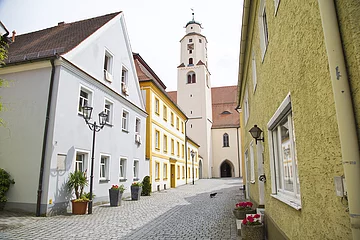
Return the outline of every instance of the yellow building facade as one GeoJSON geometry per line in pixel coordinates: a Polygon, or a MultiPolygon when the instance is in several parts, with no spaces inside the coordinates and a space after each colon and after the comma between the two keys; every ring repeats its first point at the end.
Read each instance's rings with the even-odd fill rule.
{"type": "MultiPolygon", "coordinates": [[[[153,71],[141,57],[139,54],[134,54],[134,60],[142,94],[145,100],[146,108],[148,115],[146,126],[146,157],[149,161],[150,176],[152,187],[152,191],[158,191],[176,187],[187,183],[192,180],[191,169],[193,169],[192,163],[190,156],[190,151],[193,151],[196,159],[199,146],[191,140],[186,141],[186,125],[187,117],[168,96],[165,91],[166,87],[153,71]]],[[[193,168],[198,169],[197,163],[193,168]]]]}
{"type": "Polygon", "coordinates": [[[239,106],[241,110],[241,126],[243,139],[242,152],[245,165],[244,175],[248,197],[258,205],[265,207],[266,225],[268,239],[360,239],[360,202],[356,188],[360,183],[359,143],[360,103],[360,56],[359,52],[360,40],[360,2],[355,0],[345,1],[312,1],[245,0],[243,11],[238,86],[239,106]],[[251,136],[249,132],[256,125],[263,131],[258,142],[251,136]],[[339,189],[341,183],[345,186],[345,192],[339,189]],[[333,180],[344,179],[339,184],[333,180]]]}

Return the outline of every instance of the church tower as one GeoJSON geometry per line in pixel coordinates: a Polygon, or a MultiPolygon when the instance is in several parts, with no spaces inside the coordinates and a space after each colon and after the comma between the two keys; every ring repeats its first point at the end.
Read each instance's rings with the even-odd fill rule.
{"type": "Polygon", "coordinates": [[[181,45],[180,64],[178,67],[177,92],[177,102],[180,107],[186,114],[189,119],[186,125],[187,135],[193,140],[200,145],[199,154],[203,160],[201,168],[200,178],[212,178],[212,142],[211,138],[212,118],[212,104],[210,74],[208,67],[207,44],[207,40],[205,36],[201,34],[202,25],[194,20],[194,13],[192,13],[192,20],[186,24],[186,34],[180,41],[181,45]]]}

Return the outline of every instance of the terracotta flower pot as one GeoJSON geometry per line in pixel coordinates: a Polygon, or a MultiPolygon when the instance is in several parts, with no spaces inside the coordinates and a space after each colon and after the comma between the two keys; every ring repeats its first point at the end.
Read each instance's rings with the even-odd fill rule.
{"type": "Polygon", "coordinates": [[[71,200],[72,204],[72,214],[78,215],[82,215],[86,213],[87,207],[89,201],[81,201],[71,200]]]}
{"type": "Polygon", "coordinates": [[[264,225],[262,222],[261,225],[247,225],[241,224],[241,236],[243,240],[263,240],[264,238],[264,225]]]}
{"type": "Polygon", "coordinates": [[[248,214],[254,214],[256,213],[256,209],[247,210],[243,210],[235,209],[234,208],[233,213],[237,219],[245,219],[247,213],[248,214]]]}

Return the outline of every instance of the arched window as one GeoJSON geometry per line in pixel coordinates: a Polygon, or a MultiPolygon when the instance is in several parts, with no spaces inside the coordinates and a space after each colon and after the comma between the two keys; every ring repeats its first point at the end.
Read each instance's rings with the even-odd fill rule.
{"type": "Polygon", "coordinates": [[[195,83],[196,83],[196,74],[193,72],[189,72],[187,75],[187,82],[188,84],[195,83]]]}
{"type": "Polygon", "coordinates": [[[193,58],[189,58],[189,65],[193,65],[193,58]]]}
{"type": "Polygon", "coordinates": [[[223,136],[223,147],[229,147],[229,136],[226,132],[223,136]]]}

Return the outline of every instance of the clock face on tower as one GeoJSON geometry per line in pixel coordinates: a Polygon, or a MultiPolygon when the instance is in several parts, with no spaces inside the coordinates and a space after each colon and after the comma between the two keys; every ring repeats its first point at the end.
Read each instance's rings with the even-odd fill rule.
{"type": "Polygon", "coordinates": [[[189,44],[187,45],[188,49],[189,50],[193,50],[194,48],[194,44],[189,44]]]}

